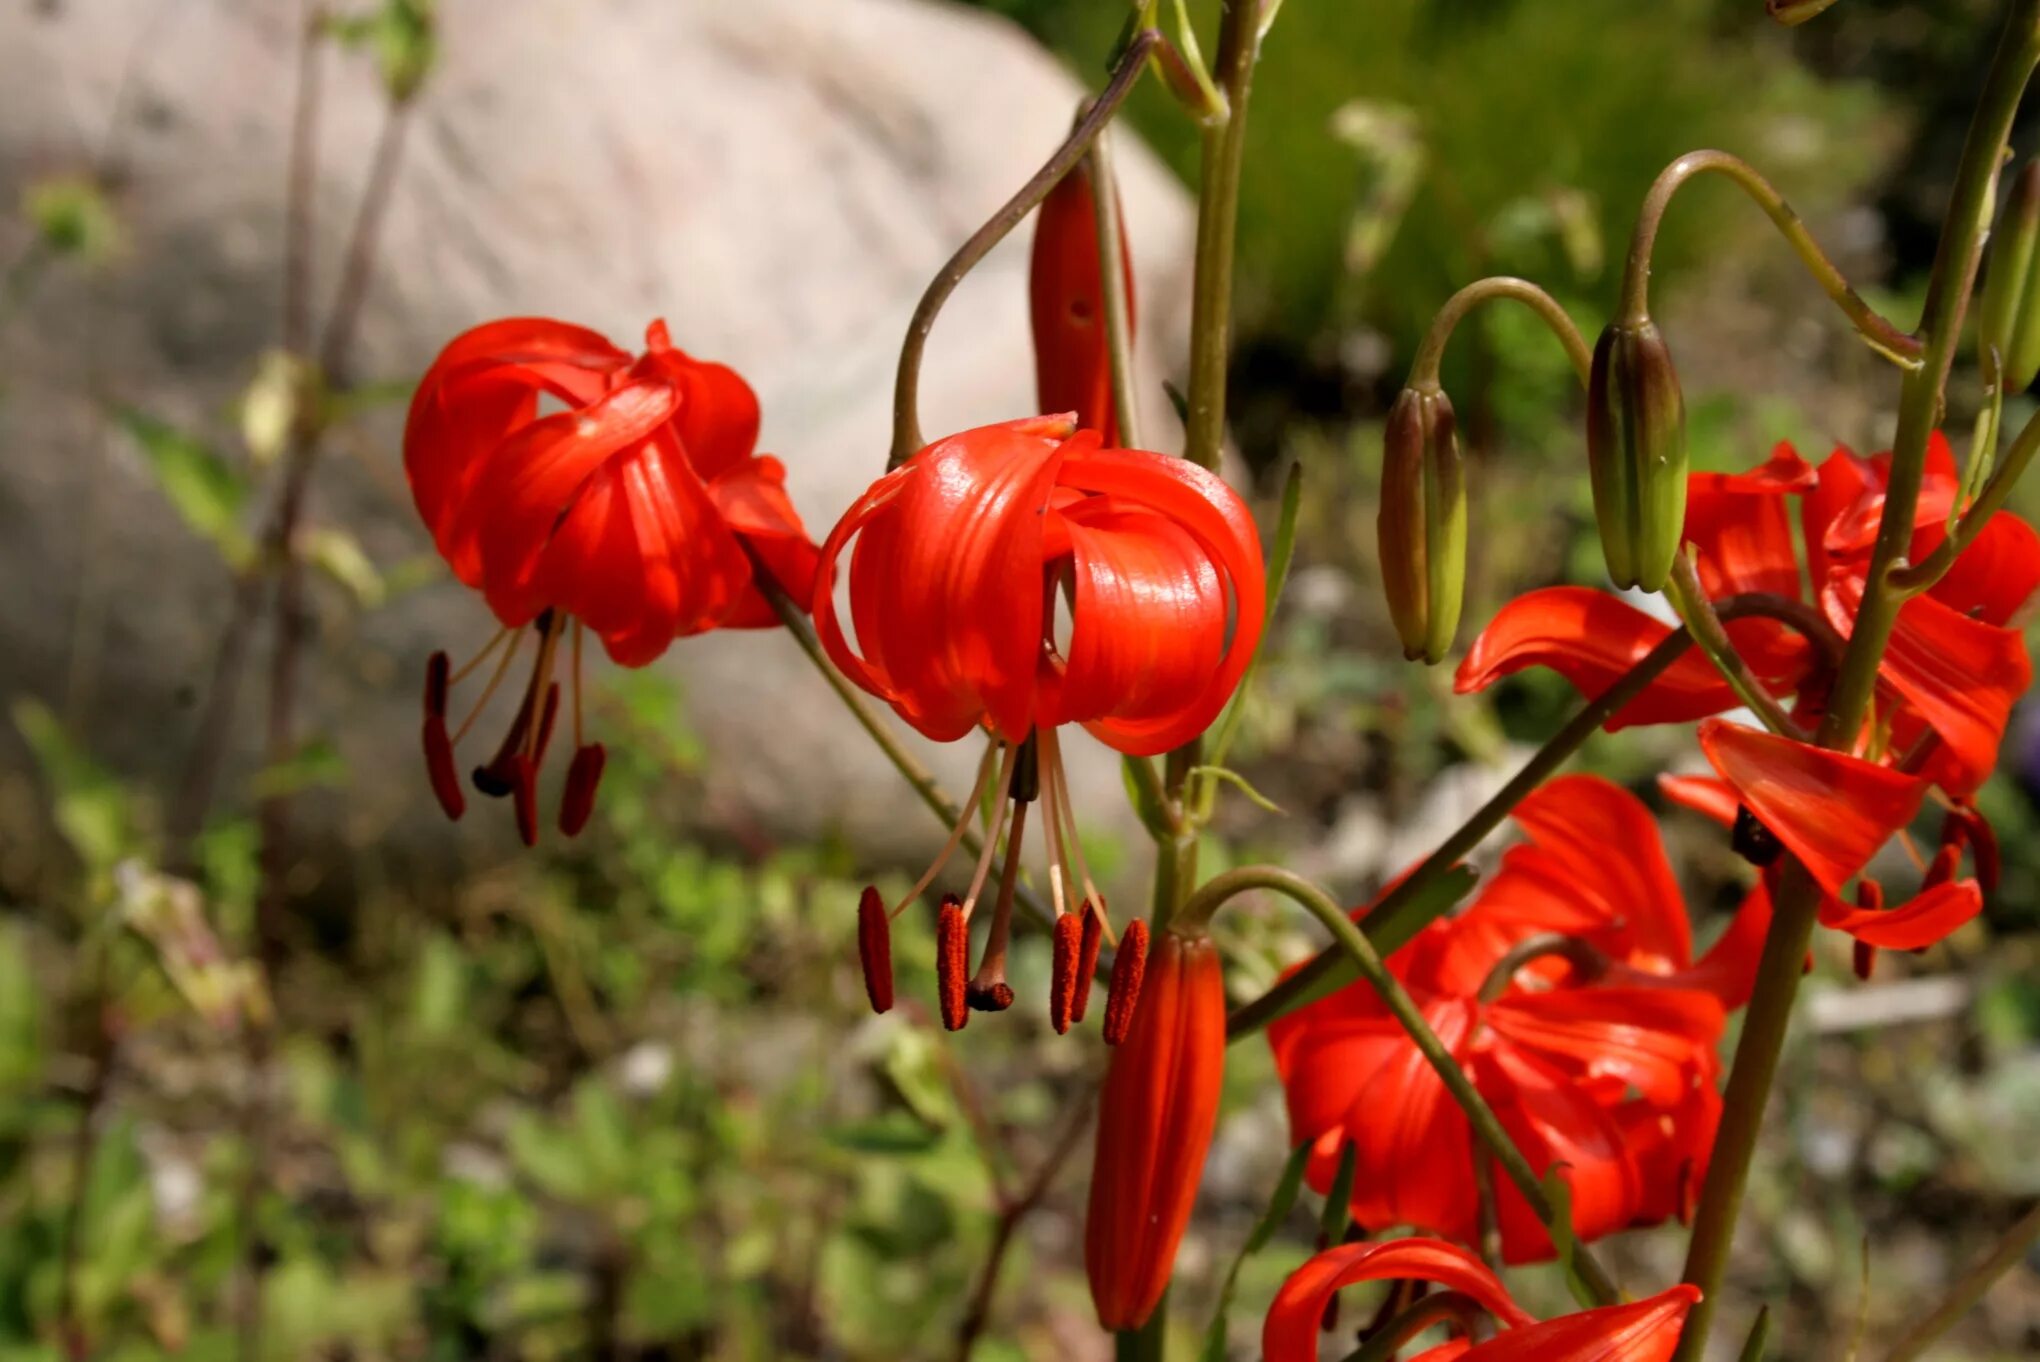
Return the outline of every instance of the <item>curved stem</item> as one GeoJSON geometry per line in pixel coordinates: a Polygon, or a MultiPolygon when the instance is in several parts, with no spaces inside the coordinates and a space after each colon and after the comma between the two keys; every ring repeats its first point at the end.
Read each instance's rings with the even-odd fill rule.
{"type": "Polygon", "coordinates": [[[1447,1291],[1426,1296],[1390,1320],[1381,1331],[1345,1358],[1343,1362],[1394,1362],[1401,1349],[1429,1330],[1441,1324],[1455,1324],[1471,1338],[1480,1324],[1490,1318],[1478,1302],[1463,1293],[1447,1291]]]}
{"type": "Polygon", "coordinates": [[[1518,972],[1536,960],[1555,957],[1566,959],[1584,980],[1596,980],[1607,971],[1610,962],[1602,952],[1583,939],[1548,931],[1525,938],[1505,953],[1490,970],[1477,995],[1481,1003],[1493,1003],[1502,997],[1518,972]]]}
{"type": "Polygon", "coordinates": [[[1412,364],[1408,385],[1421,390],[1436,388],[1444,351],[1455,328],[1472,310],[1489,301],[1508,298],[1529,306],[1562,344],[1583,386],[1588,380],[1592,359],[1591,349],[1563,307],[1542,288],[1526,280],[1509,276],[1494,276],[1467,285],[1454,294],[1435,315],[1412,364]]]}
{"type": "Polygon", "coordinates": [[[1873,348],[1910,369],[1919,366],[1923,351],[1921,340],[1903,331],[1868,305],[1857,293],[1811,235],[1803,221],[1767,179],[1742,159],[1723,151],[1702,150],[1677,158],[1660,174],[1643,201],[1632,238],[1623,277],[1619,321],[1636,326],[1648,319],[1647,296],[1651,259],[1657,234],[1670,200],[1685,183],[1704,172],[1725,175],[1756,202],[1782,234],[1810,275],[1873,348]]]}
{"type": "Polygon", "coordinates": [[[926,343],[942,307],[964,277],[1033,210],[1084,156],[1134,88],[1160,35],[1149,28],[1136,35],[1123,52],[1111,80],[1048,161],[960,247],[929,284],[913,313],[898,361],[894,399],[893,443],[888,468],[897,467],[923,445],[918,418],[918,381],[926,343]]]}
{"type": "Polygon", "coordinates": [[[1770,731],[1804,741],[1810,736],[1786,710],[1781,702],[1751,673],[1709,601],[1691,557],[1684,551],[1675,558],[1672,575],[1664,594],[1699,647],[1744,705],[1753,711],[1770,731]]]}
{"type": "MultiPolygon", "coordinates": [[[[1260,864],[1227,871],[1206,882],[1183,905],[1183,915],[1191,920],[1206,920],[1232,897],[1256,889],[1282,894],[1312,914],[1334,938],[1337,948],[1353,963],[1429,1063],[1517,1190],[1547,1227],[1553,1226],[1555,1210],[1535,1169],[1517,1147],[1483,1097],[1424,1018],[1421,1010],[1388,968],[1374,945],[1336,901],[1314,882],[1280,867],[1260,864]]],[[[1618,1289],[1584,1246],[1575,1246],[1574,1265],[1598,1304],[1613,1304],[1622,1299],[1618,1289]]],[[[1553,1228],[1553,1242],[1561,1242],[1562,1231],[1553,1228]]]]}
{"type": "MultiPolygon", "coordinates": [[[[1513,808],[1578,750],[1592,734],[1675,663],[1693,641],[1684,627],[1672,632],[1603,693],[1587,704],[1532,756],[1517,773],[1422,862],[1381,897],[1366,917],[1365,930],[1378,949],[1390,954],[1413,937],[1430,919],[1413,916],[1410,906],[1421,902],[1425,893],[1504,821],[1513,808]]],[[[1237,1041],[1301,1004],[1339,963],[1340,954],[1327,948],[1259,997],[1233,1011],[1228,1021],[1228,1038],[1237,1041]]],[[[1763,615],[1802,629],[1811,623],[1808,608],[1801,602],[1760,592],[1716,602],[1716,616],[1723,620],[1763,615]]]]}
{"type": "Polygon", "coordinates": [[[1974,1306],[1998,1279],[2018,1265],[2040,1237],[2040,1202],[2036,1204],[2000,1238],[1987,1257],[1957,1281],[1933,1312],[1906,1332],[1885,1355],[1885,1362],[1912,1362],[1974,1306]]]}
{"type": "MultiPolygon", "coordinates": [[[[1898,420],[1882,516],[1867,575],[1866,589],[1817,739],[1825,747],[1844,751],[1854,746],[1903,595],[1890,578],[1909,550],[1928,441],[1937,420],[1981,258],[1995,178],[2025,89],[2040,59],[2040,0],[2013,0],[1961,154],[1923,311],[1920,359],[1901,381],[1898,420]]],[[[1695,1362],[1704,1355],[1761,1124],[1800,981],[1805,949],[1816,920],[1820,889],[1796,862],[1786,868],[1725,1095],[1725,1111],[1689,1243],[1684,1280],[1702,1291],[1681,1338],[1678,1362],[1695,1362]]]]}
{"type": "Polygon", "coordinates": [[[1123,233],[1109,130],[1101,129],[1090,151],[1089,162],[1103,297],[1103,316],[1119,442],[1125,448],[1144,449],[1135,380],[1130,292],[1126,253],[1121,248],[1123,233]]]}
{"type": "MultiPolygon", "coordinates": [[[[1973,543],[1994,514],[2003,508],[2011,491],[2031,463],[2036,451],[2040,451],[2040,410],[2028,420],[1974,501],[1964,510],[1953,533],[1948,534],[1927,558],[1914,565],[1895,568],[1888,579],[1895,589],[1909,596],[1928,590],[1943,577],[1958,557],[1973,543]]],[[[1971,459],[1979,457],[1979,452],[1972,448],[1971,459]]]]}

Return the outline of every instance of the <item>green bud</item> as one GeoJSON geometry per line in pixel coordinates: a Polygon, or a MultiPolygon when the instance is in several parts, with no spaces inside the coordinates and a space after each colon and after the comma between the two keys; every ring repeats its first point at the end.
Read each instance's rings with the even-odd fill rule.
{"type": "Polygon", "coordinates": [[[1979,340],[1985,352],[1995,349],[2000,366],[2001,392],[2018,392],[2030,387],[2040,369],[2040,281],[2036,281],[2036,240],[2040,240],[2040,160],[2028,161],[2017,178],[1993,233],[1980,315],[1979,340]]]}
{"type": "Polygon", "coordinates": [[[1796,26],[1812,19],[1834,4],[1837,0],[1766,0],[1766,9],[1773,19],[1786,26],[1796,26]]]}
{"type": "Polygon", "coordinates": [[[1647,319],[1639,323],[1612,323],[1599,338],[1593,358],[1588,395],[1588,451],[1596,515],[1607,567],[1616,585],[1658,591],[1668,577],[1681,543],[1687,486],[1687,458],[1683,397],[1669,351],[1655,324],[1647,319]]]}
{"type": "Polygon", "coordinates": [[[1453,406],[1443,390],[1404,388],[1387,417],[1377,536],[1383,582],[1393,620],[1407,657],[1435,664],[1443,659],[1453,643],[1461,611],[1466,556],[1467,502],[1453,406]]]}

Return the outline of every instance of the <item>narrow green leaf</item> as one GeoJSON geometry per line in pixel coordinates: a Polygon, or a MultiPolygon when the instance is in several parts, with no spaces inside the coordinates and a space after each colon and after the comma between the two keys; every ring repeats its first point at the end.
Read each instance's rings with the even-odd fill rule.
{"type": "Polygon", "coordinates": [[[350,532],[334,526],[319,526],[301,535],[301,543],[308,561],[346,590],[363,609],[373,609],[387,600],[387,589],[382,575],[350,532]]]}
{"type": "Polygon", "coordinates": [[[330,739],[317,738],[303,744],[292,756],[257,773],[252,783],[253,793],[259,798],[275,797],[314,787],[337,786],[345,783],[347,772],[344,760],[330,739]]]}
{"type": "Polygon", "coordinates": [[[1343,1147],[1339,1165],[1326,1196],[1320,1223],[1322,1241],[1329,1246],[1343,1242],[1351,1217],[1351,1197],[1357,1174],[1357,1144],[1349,1140],[1343,1147]]]}
{"type": "MultiPolygon", "coordinates": [[[[1286,478],[1276,532],[1268,562],[1262,638],[1231,700],[1214,729],[1214,736],[1207,746],[1208,759],[1214,765],[1222,765],[1243,718],[1246,698],[1266,650],[1275,615],[1291,569],[1297,537],[1302,481],[1302,464],[1294,461],[1286,478]]],[[[1199,807],[1209,807],[1201,801],[1199,807]]]]}
{"type": "Polygon", "coordinates": [[[136,409],[124,407],[115,413],[120,426],[137,444],[173,507],[193,530],[214,543],[232,566],[247,562],[253,550],[240,522],[249,494],[244,477],[211,447],[194,437],[136,409]]]}
{"type": "Polygon", "coordinates": [[[1767,1348],[1771,1324],[1769,1305],[1764,1305],[1760,1309],[1739,1355],[1739,1362],[1762,1362],[1767,1348]]]}
{"type": "Polygon", "coordinates": [[[1209,779],[1224,781],[1242,792],[1252,802],[1263,810],[1279,816],[1287,816],[1286,811],[1252,785],[1242,774],[1229,768],[1211,765],[1199,765],[1191,768],[1191,774],[1209,779]]]}

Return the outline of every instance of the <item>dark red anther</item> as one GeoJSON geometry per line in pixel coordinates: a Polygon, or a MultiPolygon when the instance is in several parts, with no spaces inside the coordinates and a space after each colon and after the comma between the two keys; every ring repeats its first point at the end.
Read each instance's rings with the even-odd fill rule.
{"type": "Polygon", "coordinates": [[[1937,851],[1924,874],[1921,887],[1923,891],[1950,883],[1957,877],[1963,848],[1960,843],[1944,843],[1937,851]]]}
{"type": "Polygon", "coordinates": [[[890,935],[890,917],[885,903],[874,886],[867,886],[862,892],[858,909],[858,936],[859,954],[868,998],[874,1013],[887,1013],[894,1004],[894,982],[890,935]]]}
{"type": "Polygon", "coordinates": [[[512,787],[515,819],[521,839],[527,847],[536,847],[538,839],[538,822],[536,800],[536,768],[531,759],[518,752],[509,759],[509,775],[512,787]]]}
{"type": "Polygon", "coordinates": [[[937,927],[937,956],[938,988],[941,1016],[946,1030],[955,1031],[964,1028],[968,1019],[967,991],[969,970],[968,959],[969,942],[968,925],[962,910],[961,901],[953,894],[945,894],[940,905],[937,927]]]}
{"type": "Polygon", "coordinates": [[[448,655],[443,651],[435,651],[429,658],[424,695],[424,704],[426,716],[444,721],[447,708],[449,688],[450,666],[448,655]]]}
{"type": "Polygon", "coordinates": [[[1051,1023],[1058,1034],[1066,1034],[1072,1022],[1076,996],[1080,987],[1088,993],[1088,980],[1080,980],[1077,969],[1081,953],[1083,925],[1077,913],[1066,913],[1056,919],[1053,936],[1050,1012],[1051,1023]]]}
{"type": "Polygon", "coordinates": [[[521,756],[533,717],[533,695],[527,692],[500,747],[488,763],[475,768],[471,774],[474,785],[481,793],[492,798],[501,798],[515,793],[517,782],[514,762],[521,756]]]}
{"type": "Polygon", "coordinates": [[[423,723],[422,740],[428,776],[436,797],[448,819],[458,821],[464,812],[465,802],[455,762],[453,749],[442,715],[428,713],[423,723]]]}
{"type": "Polygon", "coordinates": [[[559,831],[569,839],[578,836],[590,818],[606,760],[606,751],[602,744],[596,743],[577,748],[567,773],[558,818],[559,831]]]}
{"type": "Polygon", "coordinates": [[[1073,1022],[1082,1023],[1087,1012],[1103,938],[1104,918],[1100,909],[1086,900],[1079,911],[1082,919],[1080,949],[1074,979],[1074,991],[1070,1015],[1073,1022]]]}
{"type": "Polygon", "coordinates": [[[1116,1046],[1124,1041],[1130,1030],[1144,977],[1149,943],[1149,932],[1145,921],[1135,919],[1129,923],[1116,951],[1108,991],[1103,1031],[1106,1044],[1116,1046]]]}
{"type": "MultiPolygon", "coordinates": [[[[1878,948],[1859,939],[1853,942],[1852,961],[1853,972],[1859,980],[1866,981],[1870,980],[1874,972],[1878,948]]],[[[1858,882],[1855,897],[1859,907],[1880,911],[1886,906],[1881,884],[1876,881],[1865,878],[1858,882]]]]}
{"type": "Polygon", "coordinates": [[[554,728],[560,703],[560,688],[558,683],[549,683],[542,709],[541,709],[536,743],[532,759],[534,767],[542,766],[554,728]]]}

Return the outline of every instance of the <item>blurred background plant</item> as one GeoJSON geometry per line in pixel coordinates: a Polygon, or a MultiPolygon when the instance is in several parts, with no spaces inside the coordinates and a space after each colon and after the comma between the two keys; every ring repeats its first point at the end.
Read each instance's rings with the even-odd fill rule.
{"type": "MultiPolygon", "coordinates": [[[[760,832],[689,838],[716,800],[676,682],[643,673],[603,678],[594,720],[613,754],[594,828],[583,840],[455,878],[361,840],[261,957],[258,803],[422,775],[350,770],[323,734],[305,735],[193,829],[136,774],[106,766],[49,696],[14,698],[10,714],[34,768],[0,795],[0,1362],[77,1357],[435,1358],[1095,1357],[1080,1262],[1083,1156],[1063,1159],[1096,1077],[1094,1046],[1053,1044],[1043,1017],[971,1031],[972,1075],[915,1007],[870,1020],[852,966],[855,892],[868,869],[838,840],[784,847],[760,832]]],[[[1402,663],[1379,602],[1372,546],[1380,419],[1432,311],[1462,282],[1496,272],[1537,278],[1585,323],[1607,310],[1635,201],[1671,156],[1715,144],[1756,160],[1895,315],[1906,317],[1995,6],[1855,0],[1851,24],[1774,31],[1742,0],[1289,0],[1269,45],[1250,135],[1234,430],[1265,492],[1298,460],[1309,478],[1298,567],[1251,704],[1238,764],[1286,817],[1234,802],[1227,850],[1283,857],[1360,899],[1395,865],[1426,849],[1518,741],[1548,732],[1571,702],[1551,677],[1512,680],[1491,704],[1451,699],[1448,675],[1402,663]]],[[[1988,922],[1861,989],[1834,955],[1795,1047],[1734,1288],[1774,1304],[1781,1338],[1845,1341],[1857,1321],[1909,1317],[2040,1184],[2026,1151],[2040,1122],[2040,770],[2021,767],[1986,792],[2009,862],[1988,922]]],[[[1679,347],[1702,466],[1749,464],[1778,439],[1876,449],[1886,434],[1869,356],[1823,314],[1756,214],[1724,188],[1683,198],[1658,251],[1666,327],[1679,347]]],[[[1523,584],[1599,573],[1580,461],[1575,382],[1563,356],[1528,318],[1493,309],[1462,329],[1446,369],[1474,468],[1472,623],[1523,584]]],[[[311,389],[288,350],[236,359],[253,377],[233,417],[203,424],[107,405],[182,520],[244,575],[311,389]]],[[[1204,1320],[1285,1159],[1282,1116],[1262,1046],[1233,1054],[1225,1119],[1181,1269],[1177,1319],[1204,1320]]],[[[29,176],[0,256],[0,328],[49,276],[103,273],[122,251],[125,184],[104,165],[29,176]]],[[[422,558],[373,552],[339,519],[307,526],[296,551],[348,612],[367,616],[437,575],[422,558]]],[[[398,105],[429,89],[430,8],[398,2],[344,13],[329,35],[372,61],[398,105]]],[[[1123,16],[1095,0],[986,0],[1091,79],[1123,16]]],[[[2040,1289],[2009,1283],[1940,1354],[1984,1362],[2040,1349],[2040,1289]]],[[[1313,1231],[1307,1207],[1240,1274],[1230,1355],[1248,1356],[1259,1310],[1313,1231]]],[[[1311,935],[1274,911],[1222,923],[1243,992],[1265,982],[1311,935]]],[[[1697,903],[1731,903],[1736,862],[1699,828],[1674,820],[1697,903]]],[[[1590,747],[1586,764],[1635,785],[1684,754],[1671,733],[1590,747]]],[[[1170,165],[1194,171],[1195,133],[1151,85],[1131,116],[1170,165]]],[[[403,383],[334,387],[317,419],[326,438],[407,394],[403,383]]],[[[1676,1230],[1624,1241],[1616,1257],[1640,1278],[1676,1274],[1676,1230]]],[[[926,974],[934,948],[911,915],[896,945],[904,973],[926,974]]],[[[1017,969],[1048,973],[1030,936],[1017,969]]],[[[0,403],[31,400],[0,376],[0,403]]]]}

